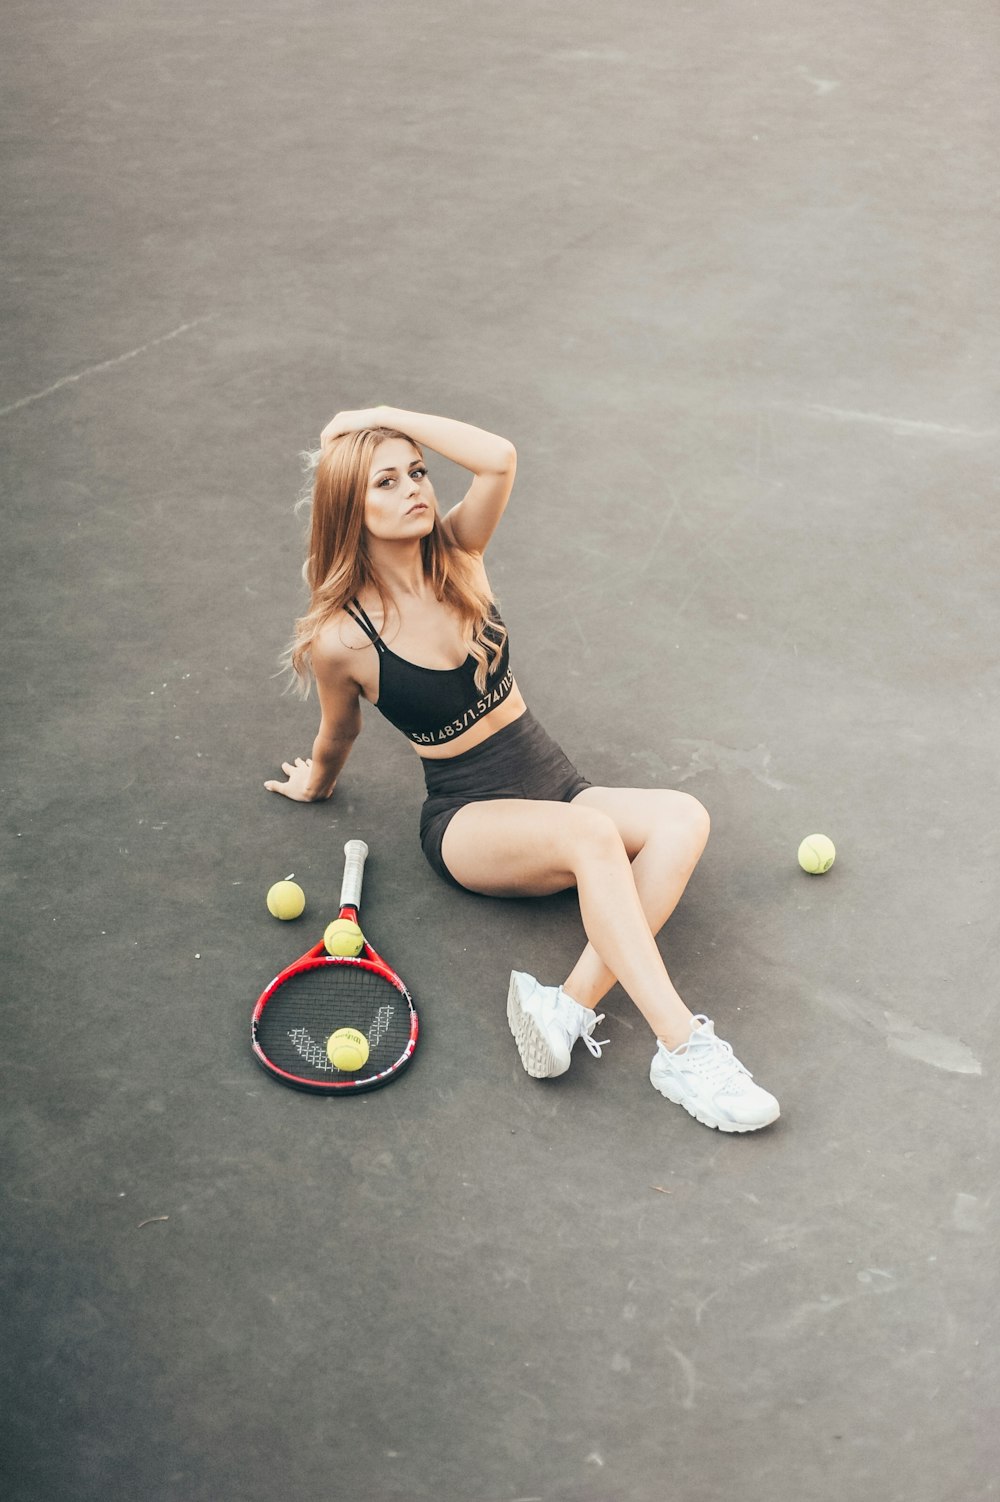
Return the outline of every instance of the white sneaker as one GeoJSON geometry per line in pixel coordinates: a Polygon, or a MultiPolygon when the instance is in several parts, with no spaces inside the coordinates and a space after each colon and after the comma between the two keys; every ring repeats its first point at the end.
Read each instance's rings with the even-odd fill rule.
{"type": "Polygon", "coordinates": [[[560,987],[545,987],[527,973],[512,971],[507,1004],[508,1021],[526,1073],[535,1078],[555,1077],[569,1070],[571,1049],[581,1036],[588,1050],[597,1058],[608,1041],[599,1042],[593,1039],[592,1034],[598,1023],[604,1020],[604,1013],[598,1016],[566,995],[560,987]]]}
{"type": "Polygon", "coordinates": [[[715,1036],[714,1023],[704,1016],[693,1018],[692,1032],[688,1042],[671,1051],[660,1040],[650,1070],[650,1082],[666,1098],[682,1106],[702,1124],[723,1131],[740,1133],[761,1128],[776,1120],[780,1113],[779,1103],[774,1097],[754,1083],[750,1074],[734,1055],[731,1045],[715,1036]]]}

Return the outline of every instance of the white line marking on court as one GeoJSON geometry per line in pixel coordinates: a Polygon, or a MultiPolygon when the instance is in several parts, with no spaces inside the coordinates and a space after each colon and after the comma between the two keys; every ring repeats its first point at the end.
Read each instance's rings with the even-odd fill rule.
{"type": "Polygon", "coordinates": [[[695,1406],[695,1396],[700,1383],[693,1363],[686,1355],[668,1341],[664,1341],[666,1348],[678,1363],[684,1381],[685,1391],[681,1398],[681,1408],[690,1412],[695,1406]]]}
{"type": "Polygon", "coordinates": [[[710,771],[717,771],[725,775],[747,772],[764,785],[776,791],[790,790],[792,786],[771,775],[772,752],[765,745],[759,745],[751,750],[727,747],[713,742],[678,738],[672,741],[670,745],[690,757],[687,767],[671,764],[669,770],[677,775],[674,781],[681,783],[710,771]]]}
{"type": "Polygon", "coordinates": [[[858,1021],[870,1027],[883,1036],[891,1051],[948,1072],[981,1077],[984,1071],[982,1063],[961,1039],[919,1026],[900,1014],[826,987],[816,988],[816,996],[831,1009],[851,1022],[858,1021]]]}
{"type": "Polygon", "coordinates": [[[919,1027],[905,1018],[887,1011],[884,1013],[888,1047],[894,1052],[952,1073],[980,1076],[984,1073],[982,1063],[961,1040],[919,1027]]]}
{"type": "Polygon", "coordinates": [[[997,438],[998,429],[975,430],[964,427],[952,427],[939,424],[895,417],[889,415],[837,408],[818,404],[809,404],[795,409],[819,416],[831,417],[839,420],[860,422],[889,427],[898,432],[932,436],[937,435],[982,438],[997,438]]]}
{"type": "Polygon", "coordinates": [[[815,77],[809,74],[805,67],[800,65],[796,71],[808,82],[812,84],[820,95],[828,93],[840,86],[839,81],[815,77]]]}
{"type": "Polygon", "coordinates": [[[132,350],[89,367],[77,373],[63,378],[43,390],[24,397],[5,407],[0,408],[0,418],[17,410],[51,395],[66,386],[134,359],[157,346],[174,339],[200,325],[208,322],[218,315],[213,314],[187,323],[132,350]]]}
{"type": "Polygon", "coordinates": [[[985,1230],[982,1217],[982,1208],[979,1203],[978,1197],[960,1191],[956,1194],[952,1215],[952,1221],[955,1228],[960,1231],[973,1233],[985,1230]]]}

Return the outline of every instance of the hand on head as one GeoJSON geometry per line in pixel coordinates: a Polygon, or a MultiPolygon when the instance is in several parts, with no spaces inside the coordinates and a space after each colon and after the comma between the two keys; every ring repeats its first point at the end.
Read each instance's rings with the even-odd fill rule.
{"type": "Polygon", "coordinates": [[[384,406],[365,409],[351,410],[338,412],[323,429],[320,438],[321,449],[325,450],[335,439],[349,433],[380,426],[384,420],[378,414],[390,410],[384,406]]]}

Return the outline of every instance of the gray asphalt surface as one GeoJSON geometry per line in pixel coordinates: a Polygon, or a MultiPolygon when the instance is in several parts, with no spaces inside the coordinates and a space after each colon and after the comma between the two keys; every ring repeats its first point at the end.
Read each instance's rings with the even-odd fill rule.
{"type": "MultiPolygon", "coordinates": [[[[982,1502],[998,1496],[997,1321],[998,554],[997,15],[991,4],[729,3],[356,3],[39,2],[8,7],[4,60],[5,345],[0,368],[4,558],[3,1408],[9,1502],[303,1502],[320,1497],[415,1502],[982,1502]],[[584,942],[573,900],[495,903],[448,889],[431,874],[416,843],[421,771],[405,742],[373,713],[331,804],[295,807],[262,791],[284,758],[309,752],[316,710],[282,694],[277,661],[301,604],[300,456],[335,409],[374,402],[456,416],[510,436],[521,455],[517,490],[490,557],[519,683],[536,714],[593,782],[684,787],[711,809],[714,837],[662,945],[677,984],[783,1104],[776,1128],[744,1139],[707,1132],[649,1088],[646,1027],[620,990],[607,1000],[608,1051],[548,1085],[523,1075],[503,1015],[511,966],[560,981],[584,942]],[[257,1070],[248,1051],[250,1007],[267,979],[319,937],[337,902],[344,839],[370,843],[364,922],[410,982],[423,1016],[422,1050],[398,1085],[355,1101],[322,1102],[284,1090],[257,1070]],[[306,916],[281,926],[264,909],[266,887],[292,871],[308,893],[306,916]],[[838,864],[820,880],[798,871],[798,841],[818,829],[837,841],[838,864]]],[[[462,476],[436,462],[438,495],[457,500],[462,476]]]]}

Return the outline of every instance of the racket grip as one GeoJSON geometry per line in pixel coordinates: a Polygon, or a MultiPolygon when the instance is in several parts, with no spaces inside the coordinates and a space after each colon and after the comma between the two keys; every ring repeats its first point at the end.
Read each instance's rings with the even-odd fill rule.
{"type": "Polygon", "coordinates": [[[357,909],[360,905],[365,862],[369,853],[368,845],[361,838],[348,841],[345,845],[346,862],[342,886],[340,903],[341,907],[351,906],[357,909]]]}

